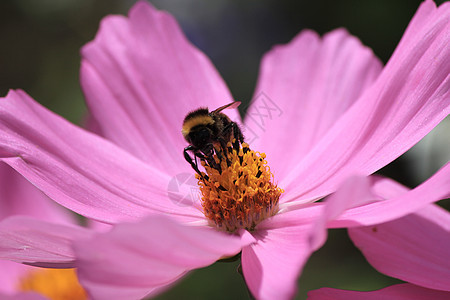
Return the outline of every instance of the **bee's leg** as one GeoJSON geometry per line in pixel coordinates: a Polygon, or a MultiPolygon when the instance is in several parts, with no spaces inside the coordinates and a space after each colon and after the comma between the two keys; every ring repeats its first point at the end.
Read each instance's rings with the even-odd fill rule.
{"type": "Polygon", "coordinates": [[[228,133],[231,130],[233,134],[234,141],[232,141],[233,147],[237,152],[239,149],[240,143],[241,145],[244,141],[244,137],[237,123],[233,122],[231,122],[225,126],[224,131],[228,133]]]}
{"type": "Polygon", "coordinates": [[[204,153],[209,166],[221,172],[221,169],[220,164],[217,163],[214,158],[214,154],[215,152],[218,157],[220,161],[222,158],[220,153],[218,154],[219,151],[216,151],[216,150],[213,145],[214,144],[208,144],[207,147],[203,153],[204,153]]]}
{"type": "Polygon", "coordinates": [[[227,143],[223,138],[219,138],[218,140],[220,144],[221,148],[222,151],[225,156],[227,163],[228,167],[229,165],[230,167],[231,163],[227,155],[227,152],[232,150],[231,148],[229,149],[228,150],[227,143]]]}
{"type": "MultiPolygon", "coordinates": [[[[230,124],[232,128],[233,132],[234,139],[233,147],[238,150],[240,145],[244,142],[244,137],[237,123],[234,122],[230,124]]],[[[245,150],[244,151],[245,153],[245,150]]]]}
{"type": "Polygon", "coordinates": [[[203,162],[205,162],[209,164],[209,161],[205,155],[200,152],[195,152],[194,158],[195,156],[195,162],[198,167],[197,158],[198,158],[203,162]]]}
{"type": "Polygon", "coordinates": [[[220,162],[221,161],[223,160],[223,154],[226,154],[223,151],[222,146],[221,144],[220,148],[218,147],[216,148],[213,144],[213,150],[214,152],[217,156],[220,162]]]}
{"type": "Polygon", "coordinates": [[[202,160],[203,154],[202,156],[199,152],[195,152],[193,153],[194,155],[194,161],[197,168],[198,168],[198,163],[197,158],[201,158],[199,159],[202,160]]]}
{"type": "Polygon", "coordinates": [[[195,149],[192,145],[185,147],[183,152],[185,160],[189,163],[196,173],[203,177],[202,173],[199,171],[196,158],[197,156],[194,152],[195,164],[194,161],[187,151],[195,151],[195,149]]]}
{"type": "Polygon", "coordinates": [[[233,131],[233,133],[237,138],[241,144],[244,142],[244,137],[240,128],[237,123],[232,123],[233,131]]]}

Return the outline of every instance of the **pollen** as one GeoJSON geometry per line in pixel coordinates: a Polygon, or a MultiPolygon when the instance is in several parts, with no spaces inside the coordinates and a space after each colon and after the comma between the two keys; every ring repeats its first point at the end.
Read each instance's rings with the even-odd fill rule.
{"type": "Polygon", "coordinates": [[[23,291],[32,291],[47,297],[49,299],[54,300],[59,299],[57,300],[87,299],[87,293],[81,286],[78,281],[75,269],[37,269],[29,272],[19,283],[18,290],[23,291]]]}
{"type": "Polygon", "coordinates": [[[254,230],[257,224],[277,213],[279,197],[283,191],[274,182],[273,176],[267,163],[265,154],[250,150],[248,144],[244,143],[237,150],[229,143],[226,150],[214,155],[214,163],[202,161],[206,174],[197,175],[198,182],[202,196],[201,200],[203,212],[213,225],[222,231],[234,232],[239,229],[254,230]]]}

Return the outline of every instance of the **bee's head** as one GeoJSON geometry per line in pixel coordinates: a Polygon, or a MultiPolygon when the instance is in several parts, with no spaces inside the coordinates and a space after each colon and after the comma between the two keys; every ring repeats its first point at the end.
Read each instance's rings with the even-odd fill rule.
{"type": "Polygon", "coordinates": [[[196,148],[200,150],[204,148],[206,145],[210,143],[212,138],[212,134],[213,134],[211,129],[204,125],[200,125],[193,127],[188,135],[187,134],[186,140],[192,145],[196,148]]]}

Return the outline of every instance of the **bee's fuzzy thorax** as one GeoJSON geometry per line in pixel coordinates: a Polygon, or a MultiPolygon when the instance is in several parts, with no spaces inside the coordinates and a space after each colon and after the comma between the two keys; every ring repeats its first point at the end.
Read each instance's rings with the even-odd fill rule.
{"type": "Polygon", "coordinates": [[[210,125],[214,123],[214,119],[210,116],[209,111],[207,108],[200,108],[196,110],[189,113],[185,118],[183,122],[182,131],[183,136],[186,137],[190,132],[192,128],[201,125],[210,125]]]}

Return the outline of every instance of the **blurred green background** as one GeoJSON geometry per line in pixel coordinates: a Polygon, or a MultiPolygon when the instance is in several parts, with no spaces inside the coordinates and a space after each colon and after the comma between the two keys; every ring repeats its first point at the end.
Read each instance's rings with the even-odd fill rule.
{"type": "MultiPolygon", "coordinates": [[[[211,1],[189,0],[152,1],[156,7],[169,11],[177,18],[189,39],[209,56],[224,78],[235,98],[245,102],[251,99],[261,57],[275,44],[286,43],[304,28],[310,28],[322,34],[338,27],[344,27],[370,47],[384,63],[388,60],[407,25],[421,1],[403,0],[290,1],[248,0],[221,0],[211,1]]],[[[42,104],[75,123],[80,123],[85,113],[83,98],[78,79],[80,59],[79,50],[87,42],[93,39],[102,17],[109,14],[125,14],[135,1],[120,0],[4,0],[0,2],[0,33],[2,44],[0,48],[0,93],[3,97],[10,88],[21,88],[42,104]]],[[[398,281],[378,273],[368,265],[362,256],[349,240],[345,230],[333,230],[326,245],[311,257],[299,281],[298,299],[305,299],[307,290],[326,286],[345,289],[368,290],[381,288],[398,281]]],[[[448,118],[434,133],[408,153],[379,172],[394,178],[409,187],[414,187],[432,174],[449,159],[450,133],[448,118]]],[[[237,263],[217,263],[210,267],[193,272],[173,289],[161,295],[159,299],[238,299],[247,297],[245,285],[236,271],[237,263]]]]}

